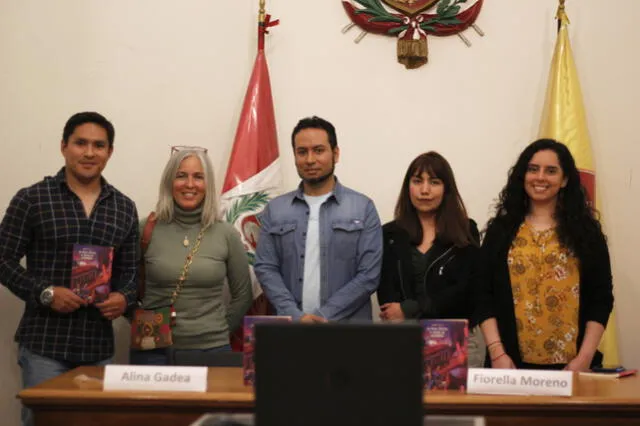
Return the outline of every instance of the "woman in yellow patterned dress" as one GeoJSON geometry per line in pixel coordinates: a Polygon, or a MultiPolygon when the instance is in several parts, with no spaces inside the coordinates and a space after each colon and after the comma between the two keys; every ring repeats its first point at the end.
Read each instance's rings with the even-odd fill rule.
{"type": "Polygon", "coordinates": [[[541,139],[530,144],[521,154],[509,173],[508,182],[501,192],[494,217],[489,221],[481,251],[476,315],[487,344],[487,358],[484,365],[499,368],[561,369],[584,371],[601,362],[601,355],[597,349],[613,306],[612,278],[607,244],[594,210],[589,203],[573,158],[565,145],[549,139],[541,139]]]}

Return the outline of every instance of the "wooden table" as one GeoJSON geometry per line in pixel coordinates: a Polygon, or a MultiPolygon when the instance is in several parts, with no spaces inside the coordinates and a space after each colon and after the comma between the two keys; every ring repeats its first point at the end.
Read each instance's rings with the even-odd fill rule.
{"type": "MultiPolygon", "coordinates": [[[[18,395],[26,405],[34,410],[36,426],[104,426],[108,425],[127,426],[153,425],[158,426],[187,426],[204,413],[220,411],[235,412],[253,412],[254,396],[252,388],[243,386],[240,368],[209,368],[207,393],[175,392],[127,392],[80,388],[73,378],[81,374],[99,379],[103,377],[103,367],[81,367],[32,388],[23,391],[18,395]]],[[[513,426],[541,424],[545,426],[594,425],[640,425],[640,377],[635,376],[618,380],[578,378],[577,392],[571,397],[535,397],[470,395],[453,392],[436,391],[425,394],[424,402],[425,412],[431,415],[473,415],[486,417],[487,426],[513,426]]]]}

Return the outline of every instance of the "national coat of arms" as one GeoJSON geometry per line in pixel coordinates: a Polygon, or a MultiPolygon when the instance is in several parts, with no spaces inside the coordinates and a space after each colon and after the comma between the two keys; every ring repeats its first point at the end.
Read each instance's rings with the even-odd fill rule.
{"type": "Polygon", "coordinates": [[[475,23],[481,9],[483,0],[478,0],[470,6],[464,4],[469,0],[341,0],[344,7],[352,23],[345,27],[344,32],[356,25],[364,31],[356,39],[357,43],[368,33],[380,34],[398,37],[397,50],[398,61],[403,64],[409,69],[417,68],[425,64],[428,58],[427,35],[441,36],[458,35],[468,47],[472,44],[461,32],[472,26],[480,36],[485,35],[475,23]],[[434,7],[436,13],[426,13],[427,10],[434,7]]]}

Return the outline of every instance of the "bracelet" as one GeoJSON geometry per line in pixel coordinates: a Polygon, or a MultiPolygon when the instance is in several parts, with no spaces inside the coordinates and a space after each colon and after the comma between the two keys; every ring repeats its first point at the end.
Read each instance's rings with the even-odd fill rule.
{"type": "Polygon", "coordinates": [[[491,358],[491,361],[494,362],[503,356],[506,355],[506,352],[504,352],[494,358],[491,358]]]}
{"type": "Polygon", "coordinates": [[[489,348],[494,345],[503,343],[500,341],[502,340],[498,340],[494,341],[486,345],[487,348],[489,348]]]}

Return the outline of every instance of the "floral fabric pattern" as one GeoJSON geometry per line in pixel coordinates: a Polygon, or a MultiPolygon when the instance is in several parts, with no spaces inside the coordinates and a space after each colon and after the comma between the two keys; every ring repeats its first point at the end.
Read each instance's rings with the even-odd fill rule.
{"type": "Polygon", "coordinates": [[[561,364],[570,362],[577,354],[580,277],[578,260],[570,250],[560,245],[555,228],[537,231],[525,222],[520,227],[509,251],[507,258],[512,289],[520,352],[524,362],[538,364],[561,364]]]}

